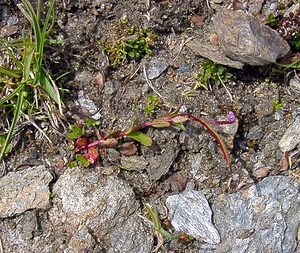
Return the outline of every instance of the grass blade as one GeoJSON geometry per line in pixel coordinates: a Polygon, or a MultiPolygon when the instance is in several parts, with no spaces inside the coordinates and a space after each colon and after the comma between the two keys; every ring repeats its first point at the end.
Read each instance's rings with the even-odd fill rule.
{"type": "Polygon", "coordinates": [[[60,98],[60,95],[58,90],[57,87],[54,87],[50,80],[49,76],[46,73],[42,72],[41,74],[41,78],[40,82],[42,86],[47,93],[55,103],[57,103],[62,114],[62,110],[63,104],[60,98]]]}
{"type": "Polygon", "coordinates": [[[13,78],[20,78],[21,76],[16,70],[12,70],[10,69],[4,68],[0,66],[0,74],[6,75],[13,78]]]}
{"type": "Polygon", "coordinates": [[[25,83],[21,83],[16,89],[7,96],[4,98],[0,100],[0,105],[2,105],[6,102],[11,99],[21,91],[25,87],[25,83]]]}
{"type": "Polygon", "coordinates": [[[24,66],[23,67],[23,80],[21,81],[25,82],[27,81],[30,75],[30,70],[33,57],[34,53],[34,48],[32,47],[26,47],[25,50],[23,61],[24,66]]]}
{"type": "Polygon", "coordinates": [[[22,106],[26,92],[20,91],[19,94],[15,110],[14,111],[14,115],[13,120],[8,133],[6,137],[5,142],[0,152],[0,160],[1,162],[5,154],[5,152],[11,141],[11,139],[21,112],[22,106]]]}

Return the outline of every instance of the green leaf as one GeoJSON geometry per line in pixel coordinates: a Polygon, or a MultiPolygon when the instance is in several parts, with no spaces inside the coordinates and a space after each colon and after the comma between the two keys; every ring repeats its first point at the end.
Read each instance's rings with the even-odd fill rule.
{"type": "Polygon", "coordinates": [[[0,152],[0,161],[2,160],[4,156],[11,141],[11,139],[20,115],[21,114],[21,110],[24,100],[24,98],[26,94],[24,91],[20,91],[19,95],[18,93],[18,98],[17,102],[16,107],[14,110],[14,116],[10,127],[4,143],[0,152]]]}
{"type": "Polygon", "coordinates": [[[84,167],[88,167],[90,165],[90,161],[89,161],[82,156],[84,155],[76,155],[76,160],[81,163],[84,167]]]}
{"type": "Polygon", "coordinates": [[[30,46],[26,47],[25,48],[25,52],[23,61],[24,65],[23,70],[23,80],[21,81],[25,82],[29,79],[30,75],[30,70],[33,57],[34,53],[34,48],[30,46]]]}
{"type": "Polygon", "coordinates": [[[4,98],[0,100],[0,105],[4,104],[6,102],[12,98],[20,92],[25,87],[25,83],[21,83],[16,89],[4,98]]]}
{"type": "Polygon", "coordinates": [[[71,128],[71,129],[67,136],[68,136],[69,139],[76,139],[82,136],[85,132],[84,128],[80,128],[80,127],[76,125],[72,125],[71,128]]]}
{"type": "Polygon", "coordinates": [[[55,102],[59,105],[64,106],[62,102],[61,101],[59,93],[57,92],[51,83],[49,79],[49,78],[46,73],[42,72],[40,81],[43,87],[48,94],[54,102],[55,102]]]}
{"type": "Polygon", "coordinates": [[[89,126],[93,126],[100,125],[101,124],[100,120],[96,120],[92,118],[91,119],[87,119],[85,122],[86,125],[89,126]]]}
{"type": "Polygon", "coordinates": [[[0,74],[10,76],[8,77],[16,78],[20,78],[21,76],[19,73],[14,70],[9,69],[5,68],[4,68],[0,66],[0,74]]]}
{"type": "Polygon", "coordinates": [[[173,123],[173,124],[181,129],[181,130],[186,131],[186,130],[185,126],[181,123],[173,123]]]}
{"type": "Polygon", "coordinates": [[[77,166],[77,162],[76,161],[72,161],[68,163],[67,167],[69,168],[73,168],[77,166]]]}
{"type": "Polygon", "coordinates": [[[132,132],[126,135],[127,137],[135,140],[146,146],[151,146],[152,144],[152,139],[147,135],[139,131],[134,131],[136,132],[132,132]]]}
{"type": "MultiPolygon", "coordinates": [[[[5,143],[6,135],[0,135],[0,149],[2,149],[5,143]]],[[[9,144],[6,148],[5,152],[4,150],[5,154],[7,154],[11,153],[13,146],[12,144],[9,144]]]]}

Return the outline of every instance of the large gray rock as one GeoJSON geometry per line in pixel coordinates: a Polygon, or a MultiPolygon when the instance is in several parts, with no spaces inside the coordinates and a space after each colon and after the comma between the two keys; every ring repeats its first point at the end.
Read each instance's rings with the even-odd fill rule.
{"type": "Polygon", "coordinates": [[[297,245],[296,235],[300,222],[300,183],[291,177],[281,176],[274,176],[272,177],[267,177],[256,185],[254,185],[248,189],[240,192],[221,196],[216,200],[212,208],[214,214],[215,224],[221,236],[221,243],[214,249],[213,253],[255,253],[259,252],[268,253],[293,253],[297,245]]]}
{"type": "MultiPolygon", "coordinates": [[[[207,58],[219,64],[239,69],[242,69],[243,65],[243,64],[237,61],[235,61],[227,57],[221,49],[219,45],[215,45],[211,43],[208,37],[210,36],[199,36],[201,37],[197,37],[186,44],[196,55],[199,55],[204,58],[207,58]]],[[[207,34],[215,32],[212,30],[208,31],[207,30],[207,34]]]]}
{"type": "Polygon", "coordinates": [[[39,166],[35,167],[31,167],[25,170],[16,172],[11,172],[6,175],[0,179],[0,217],[4,218],[16,215],[24,212],[30,209],[47,209],[50,205],[50,200],[49,183],[53,178],[50,172],[46,170],[45,166],[39,166]]]}
{"type": "Polygon", "coordinates": [[[293,149],[300,143],[300,115],[299,115],[289,127],[284,134],[278,144],[280,148],[283,152],[292,150],[293,149]]]}
{"type": "Polygon", "coordinates": [[[234,11],[226,9],[218,11],[214,17],[213,22],[222,50],[227,57],[245,64],[254,65],[262,65],[274,62],[288,53],[289,49],[287,42],[283,40],[277,32],[259,21],[256,17],[241,11],[234,11]]]}
{"type": "Polygon", "coordinates": [[[171,196],[167,198],[166,203],[169,209],[170,213],[169,213],[171,221],[172,226],[179,232],[183,232],[194,237],[195,238],[207,242],[211,244],[216,244],[220,242],[220,237],[218,232],[212,223],[212,212],[209,205],[207,200],[201,192],[192,190],[190,191],[186,191],[180,194],[171,196]]]}
{"type": "Polygon", "coordinates": [[[135,198],[135,194],[129,185],[123,180],[113,176],[104,176],[100,174],[102,168],[95,168],[92,170],[81,170],[77,168],[66,172],[60,176],[53,189],[55,196],[53,200],[53,207],[49,212],[49,217],[50,221],[57,230],[56,233],[67,233],[69,237],[68,239],[67,252],[85,252],[92,248],[95,243],[94,239],[101,241],[101,247],[110,252],[151,252],[153,238],[148,227],[141,228],[142,224],[140,220],[132,217],[138,209],[138,204],[135,198]],[[135,240],[131,242],[136,232],[141,234],[135,236],[135,240]],[[127,239],[130,243],[124,243],[127,239]],[[140,251],[140,247],[145,250],[140,251]]]}

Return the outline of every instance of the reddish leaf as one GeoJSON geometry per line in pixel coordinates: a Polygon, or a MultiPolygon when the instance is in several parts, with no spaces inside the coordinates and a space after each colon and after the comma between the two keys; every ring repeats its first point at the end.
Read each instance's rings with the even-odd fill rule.
{"type": "Polygon", "coordinates": [[[91,163],[93,164],[98,159],[99,155],[99,153],[97,149],[93,147],[92,147],[88,149],[88,153],[82,156],[91,163]]]}
{"type": "Polygon", "coordinates": [[[78,148],[83,148],[87,146],[88,145],[88,141],[86,137],[81,137],[77,139],[75,143],[75,146],[78,148]]]}
{"type": "Polygon", "coordinates": [[[132,142],[128,142],[121,145],[121,154],[125,156],[131,156],[136,154],[137,153],[137,149],[136,145],[132,142]]]}

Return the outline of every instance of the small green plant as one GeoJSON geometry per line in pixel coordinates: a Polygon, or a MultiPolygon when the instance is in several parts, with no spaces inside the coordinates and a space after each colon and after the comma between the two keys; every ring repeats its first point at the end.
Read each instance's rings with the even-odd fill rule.
{"type": "Polygon", "coordinates": [[[212,128],[211,124],[232,124],[235,120],[235,116],[233,112],[228,112],[227,119],[219,121],[211,121],[199,118],[191,114],[179,113],[178,114],[179,108],[173,112],[163,117],[139,124],[136,121],[129,129],[121,130],[116,130],[104,136],[99,138],[95,141],[93,136],[90,134],[86,135],[83,127],[76,126],[72,126],[71,131],[68,136],[75,141],[75,157],[77,161],[85,167],[95,163],[99,156],[99,150],[97,146],[101,149],[104,149],[108,147],[115,148],[118,144],[118,140],[122,138],[128,138],[139,142],[143,145],[148,146],[152,146],[152,139],[144,133],[140,131],[146,127],[161,128],[165,128],[173,126],[176,126],[183,130],[185,130],[183,123],[190,121],[196,122],[204,126],[215,139],[220,146],[228,167],[230,166],[230,157],[225,144],[216,131],[212,128]]]}
{"type": "Polygon", "coordinates": [[[272,104],[274,112],[276,112],[283,108],[284,107],[284,103],[282,103],[278,100],[280,99],[275,99],[272,104]]]}
{"type": "Polygon", "coordinates": [[[8,57],[10,61],[7,66],[0,66],[0,94],[3,98],[0,101],[1,120],[12,118],[11,122],[5,126],[9,131],[2,130],[1,136],[5,135],[5,142],[1,145],[0,156],[0,162],[6,153],[11,149],[9,148],[14,131],[21,115],[25,115],[29,118],[40,113],[43,107],[47,109],[47,114],[53,115],[58,109],[61,113],[63,104],[61,101],[59,91],[54,81],[48,72],[43,66],[44,46],[50,42],[49,36],[55,22],[55,13],[54,0],[50,0],[48,10],[44,18],[42,18],[42,12],[43,0],[38,0],[37,11],[34,10],[31,4],[28,0],[22,0],[18,7],[26,18],[30,22],[32,29],[27,36],[23,33],[22,38],[13,40],[1,39],[0,44],[0,51],[8,57]]]}
{"type": "Polygon", "coordinates": [[[145,109],[144,110],[144,114],[149,117],[153,115],[155,111],[159,106],[159,100],[158,96],[154,95],[149,95],[151,96],[148,96],[146,103],[145,109]]]}
{"type": "Polygon", "coordinates": [[[145,206],[149,215],[154,228],[158,232],[163,236],[170,240],[178,240],[186,244],[187,243],[188,243],[195,239],[191,236],[187,234],[183,233],[173,234],[169,232],[162,227],[157,209],[152,209],[152,208],[149,204],[145,204],[145,206]]]}
{"type": "Polygon", "coordinates": [[[226,68],[223,66],[219,64],[217,64],[210,60],[205,60],[201,68],[196,77],[194,89],[200,88],[201,87],[207,90],[210,83],[217,85],[219,85],[228,81],[232,76],[232,74],[228,72],[226,68]]]}
{"type": "Polygon", "coordinates": [[[269,14],[265,22],[266,24],[267,25],[273,28],[277,28],[279,26],[279,22],[280,18],[273,13],[272,13],[270,14],[269,14]]]}
{"type": "MultiPolygon", "coordinates": [[[[140,60],[143,56],[152,54],[152,48],[155,37],[148,29],[144,28],[136,32],[128,38],[119,40],[111,44],[111,43],[106,42],[103,49],[107,54],[113,65],[121,65],[127,61],[134,60],[140,60]]],[[[133,33],[134,29],[132,26],[127,29],[127,33],[133,33]]]]}

